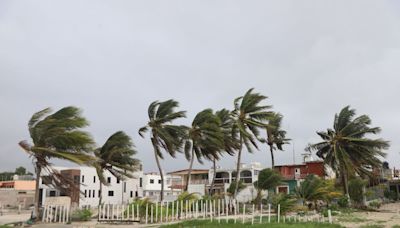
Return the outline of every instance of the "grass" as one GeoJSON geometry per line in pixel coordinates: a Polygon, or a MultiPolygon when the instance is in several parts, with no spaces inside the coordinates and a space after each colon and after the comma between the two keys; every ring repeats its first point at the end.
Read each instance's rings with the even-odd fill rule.
{"type": "Polygon", "coordinates": [[[223,222],[219,223],[216,221],[211,222],[210,220],[194,220],[190,221],[187,221],[180,223],[169,225],[165,225],[160,227],[167,228],[191,228],[189,227],[203,228],[210,227],[221,228],[248,227],[252,227],[259,228],[263,227],[276,228],[286,228],[290,227],[297,228],[342,228],[342,226],[336,224],[316,223],[274,223],[266,224],[268,223],[250,225],[252,224],[250,223],[241,224],[239,221],[236,225],[231,221],[228,223],[223,222]]]}
{"type": "Polygon", "coordinates": [[[360,226],[360,228],[383,228],[386,226],[379,224],[370,224],[366,225],[360,226]]]}
{"type": "Polygon", "coordinates": [[[365,218],[359,217],[355,216],[357,215],[351,214],[343,214],[339,216],[338,215],[338,220],[339,222],[350,223],[362,223],[370,221],[370,220],[365,218]]]}

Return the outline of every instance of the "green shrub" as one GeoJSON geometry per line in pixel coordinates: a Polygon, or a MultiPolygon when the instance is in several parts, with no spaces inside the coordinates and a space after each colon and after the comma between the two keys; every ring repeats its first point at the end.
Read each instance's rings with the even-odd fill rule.
{"type": "Polygon", "coordinates": [[[370,202],[369,205],[370,207],[378,209],[382,206],[382,203],[378,201],[375,200],[375,201],[370,202]]]}
{"type": "Polygon", "coordinates": [[[345,196],[343,196],[339,198],[337,203],[338,203],[339,206],[343,208],[345,208],[349,207],[349,202],[347,197],[345,196]]]}
{"type": "Polygon", "coordinates": [[[71,218],[74,221],[89,221],[91,219],[92,215],[92,213],[90,209],[78,209],[73,212],[71,218]]]}

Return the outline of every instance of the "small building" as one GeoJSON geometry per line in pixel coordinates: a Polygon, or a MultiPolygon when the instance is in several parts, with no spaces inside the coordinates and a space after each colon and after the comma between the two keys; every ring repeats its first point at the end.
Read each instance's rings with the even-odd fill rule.
{"type": "MultiPolygon", "coordinates": [[[[143,197],[146,197],[153,201],[159,201],[161,192],[161,176],[157,173],[146,173],[143,177],[143,197]]],[[[169,174],[164,176],[164,201],[172,201],[176,199],[178,195],[182,192],[182,179],[178,176],[174,176],[169,174]]]]}
{"type": "Polygon", "coordinates": [[[35,187],[36,180],[20,180],[19,181],[17,177],[16,180],[6,181],[0,181],[0,204],[6,207],[16,207],[20,206],[23,208],[28,208],[34,205],[35,187]]]}

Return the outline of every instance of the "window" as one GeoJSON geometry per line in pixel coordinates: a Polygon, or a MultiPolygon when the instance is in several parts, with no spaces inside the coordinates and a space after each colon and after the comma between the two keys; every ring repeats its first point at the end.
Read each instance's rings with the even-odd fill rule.
{"type": "Polygon", "coordinates": [[[95,198],[95,190],[92,190],[92,197],[95,198]]]}
{"type": "Polygon", "coordinates": [[[259,175],[259,170],[254,170],[254,175],[259,175]]]}
{"type": "Polygon", "coordinates": [[[84,175],[82,175],[82,183],[84,183],[84,175]]]}
{"type": "Polygon", "coordinates": [[[93,176],[93,183],[96,183],[96,176],[93,176]]]}
{"type": "Polygon", "coordinates": [[[154,179],[150,179],[150,184],[154,184],[154,179]]]}
{"type": "Polygon", "coordinates": [[[91,190],[89,190],[89,193],[88,198],[91,198],[91,190]]]}
{"type": "Polygon", "coordinates": [[[161,179],[160,180],[159,178],[158,183],[161,184],[161,179]]]}
{"type": "Polygon", "coordinates": [[[115,183],[119,184],[120,183],[120,179],[118,178],[117,177],[117,182],[115,183]]]}
{"type": "Polygon", "coordinates": [[[79,184],[80,180],[80,176],[74,176],[74,184],[79,184]]]}
{"type": "Polygon", "coordinates": [[[126,182],[123,183],[124,185],[123,189],[124,187],[124,193],[126,193],[126,182]]]}
{"type": "Polygon", "coordinates": [[[134,197],[133,196],[133,191],[130,191],[130,198],[134,197]]]}
{"type": "Polygon", "coordinates": [[[107,183],[111,183],[111,177],[107,177],[107,183]]]}
{"type": "Polygon", "coordinates": [[[100,190],[98,190],[98,198],[100,198],[100,190]]]}
{"type": "Polygon", "coordinates": [[[135,191],[135,197],[138,197],[138,191],[135,191]]]}
{"type": "Polygon", "coordinates": [[[112,191],[108,191],[108,196],[112,196],[110,197],[114,196],[114,192],[112,191]]]}
{"type": "Polygon", "coordinates": [[[142,183],[143,181],[141,177],[139,180],[139,186],[142,187],[142,183]]]}
{"type": "Polygon", "coordinates": [[[84,192],[84,196],[86,199],[87,195],[87,190],[85,190],[84,192]]]}
{"type": "Polygon", "coordinates": [[[49,195],[50,193],[50,197],[55,197],[56,195],[56,191],[50,191],[49,195]]]}

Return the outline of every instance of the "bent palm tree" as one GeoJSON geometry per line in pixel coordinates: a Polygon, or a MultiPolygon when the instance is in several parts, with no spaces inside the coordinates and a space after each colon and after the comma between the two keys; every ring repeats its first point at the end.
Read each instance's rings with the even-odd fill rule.
{"type": "Polygon", "coordinates": [[[63,177],[60,173],[52,168],[49,160],[54,158],[66,160],[76,163],[81,164],[91,161],[93,161],[93,157],[86,153],[91,152],[93,147],[94,143],[91,137],[88,133],[80,130],[88,125],[88,121],[81,115],[81,111],[75,107],[65,107],[50,115],[51,109],[47,108],[34,114],[28,123],[29,132],[33,143],[32,145],[25,141],[21,141],[19,144],[29,155],[33,159],[36,177],[35,196],[35,214],[38,220],[39,218],[39,183],[41,172],[44,170],[49,173],[49,177],[54,186],[61,188],[66,188],[73,182],[63,177]]]}
{"type": "Polygon", "coordinates": [[[321,131],[316,133],[322,138],[323,141],[315,144],[310,145],[305,149],[309,151],[315,150],[318,157],[322,158],[327,165],[328,165],[340,175],[342,181],[343,191],[347,198],[350,198],[349,194],[348,181],[349,176],[356,174],[363,176],[371,174],[370,169],[376,167],[380,167],[381,165],[380,157],[385,157],[386,153],[382,150],[389,149],[389,142],[382,139],[373,139],[367,138],[368,135],[373,134],[377,134],[381,131],[379,127],[370,127],[371,121],[367,115],[363,115],[355,117],[356,113],[354,109],[350,109],[348,105],[340,111],[340,113],[335,115],[333,129],[328,129],[324,132],[321,131]]]}
{"type": "Polygon", "coordinates": [[[310,175],[306,177],[306,179],[299,185],[301,186],[296,187],[295,192],[297,198],[302,200],[303,204],[304,205],[305,205],[307,201],[313,201],[316,207],[317,204],[315,202],[318,200],[323,200],[325,197],[329,192],[327,186],[322,179],[314,175],[310,175]]]}
{"type": "Polygon", "coordinates": [[[197,114],[194,119],[191,126],[188,130],[188,136],[185,143],[185,156],[190,162],[186,183],[185,190],[187,191],[189,185],[191,181],[191,173],[195,156],[199,163],[203,165],[202,158],[203,156],[208,160],[213,160],[218,157],[218,153],[224,146],[224,136],[219,126],[220,125],[218,117],[214,115],[212,109],[205,109],[197,114]]]}
{"type": "Polygon", "coordinates": [[[132,156],[138,154],[131,139],[131,138],[122,131],[118,131],[109,137],[103,146],[95,150],[95,155],[98,159],[94,166],[96,169],[100,184],[99,193],[99,207],[102,202],[102,185],[109,185],[104,177],[104,171],[108,171],[115,177],[122,180],[127,177],[128,179],[133,177],[132,173],[138,170],[140,164],[139,160],[132,157],[132,156]]]}
{"type": "Polygon", "coordinates": [[[266,126],[267,138],[266,142],[268,145],[270,150],[271,156],[272,167],[273,169],[275,165],[274,156],[274,150],[277,149],[282,151],[283,149],[283,145],[288,143],[291,140],[286,138],[286,131],[282,130],[281,127],[282,120],[283,116],[279,113],[273,113],[270,118],[268,124],[267,128],[266,126]]]}
{"type": "Polygon", "coordinates": [[[266,122],[271,116],[272,112],[266,111],[272,107],[270,106],[263,106],[259,104],[268,97],[262,95],[258,93],[253,93],[253,89],[249,89],[244,96],[236,98],[234,101],[235,110],[231,113],[235,122],[234,128],[238,130],[239,136],[239,145],[237,162],[236,177],[235,183],[236,183],[234,198],[236,198],[237,192],[240,176],[240,166],[242,149],[244,144],[249,152],[252,153],[252,147],[258,148],[256,141],[259,135],[259,128],[264,128],[267,126],[266,122]]]}
{"type": "Polygon", "coordinates": [[[213,160],[213,177],[211,185],[209,194],[211,195],[213,192],[215,183],[216,173],[216,161],[222,156],[226,153],[232,156],[239,147],[239,145],[237,137],[237,131],[235,131],[233,118],[232,120],[231,116],[231,112],[227,109],[218,110],[215,114],[219,120],[220,125],[219,126],[221,131],[223,135],[223,148],[220,149],[218,154],[219,156],[214,157],[213,160]]]}
{"type": "Polygon", "coordinates": [[[150,130],[151,140],[153,146],[155,159],[160,173],[161,179],[161,185],[160,200],[163,201],[164,195],[164,177],[159,160],[160,158],[163,159],[163,155],[161,149],[165,150],[170,156],[175,157],[177,151],[181,151],[183,142],[183,138],[185,137],[187,127],[169,124],[173,121],[180,118],[186,117],[185,111],[180,111],[176,112],[174,111],[178,106],[178,102],[171,100],[166,100],[168,101],[160,102],[156,101],[150,104],[148,110],[148,114],[149,120],[146,126],[139,129],[139,135],[144,138],[144,133],[150,130]]]}

